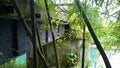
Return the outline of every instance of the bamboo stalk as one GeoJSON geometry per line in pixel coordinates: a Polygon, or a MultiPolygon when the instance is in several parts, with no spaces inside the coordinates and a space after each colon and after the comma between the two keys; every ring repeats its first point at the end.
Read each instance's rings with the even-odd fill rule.
{"type": "Polygon", "coordinates": [[[82,10],[81,5],[78,3],[80,3],[79,0],[75,0],[77,6],[80,12],[81,13],[86,24],[93,39],[102,57],[106,66],[106,68],[111,68],[111,65],[102,47],[96,35],[95,34],[95,33],[86,15],[82,10]]]}
{"type": "Polygon", "coordinates": [[[34,0],[30,0],[30,5],[31,17],[32,29],[32,33],[33,33],[32,37],[33,45],[33,53],[34,63],[34,67],[37,68],[38,68],[37,59],[38,58],[37,55],[37,40],[36,36],[37,38],[36,27],[35,17],[34,4],[34,0]]]}
{"type": "Polygon", "coordinates": [[[83,31],[83,38],[82,51],[82,68],[84,68],[85,55],[85,26],[84,24],[83,31]]]}
{"type": "Polygon", "coordinates": [[[52,35],[53,42],[53,46],[55,54],[56,63],[56,67],[59,68],[58,58],[56,46],[55,37],[54,32],[51,21],[49,10],[47,2],[47,0],[44,0],[45,5],[48,18],[50,28],[52,35]]]}

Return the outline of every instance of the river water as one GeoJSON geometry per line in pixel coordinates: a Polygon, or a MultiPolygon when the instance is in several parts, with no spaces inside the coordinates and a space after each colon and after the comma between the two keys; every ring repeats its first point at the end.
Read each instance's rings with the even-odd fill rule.
{"type": "MultiPolygon", "coordinates": [[[[96,48],[91,48],[90,51],[90,56],[91,64],[90,68],[106,68],[104,64],[103,60],[98,51],[96,48]]],[[[110,51],[105,51],[105,53],[106,53],[109,60],[111,64],[112,68],[120,68],[120,51],[116,51],[116,52],[113,50],[108,50],[110,51]]]]}

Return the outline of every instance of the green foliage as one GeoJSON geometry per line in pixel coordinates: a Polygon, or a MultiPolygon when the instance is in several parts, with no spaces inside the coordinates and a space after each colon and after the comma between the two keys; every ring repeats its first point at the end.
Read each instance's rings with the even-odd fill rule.
{"type": "MultiPolygon", "coordinates": [[[[56,23],[58,25],[59,24],[59,20],[56,21],[56,19],[59,19],[60,11],[58,6],[57,8],[53,1],[49,0],[47,0],[49,11],[52,23],[56,23]],[[57,21],[58,21],[58,22],[57,23],[57,21]]],[[[48,17],[46,11],[47,11],[45,5],[44,0],[36,0],[36,4],[37,3],[39,7],[40,7],[42,8],[38,10],[40,10],[41,17],[41,21],[44,28],[45,29],[49,29],[48,23],[49,25],[48,21],[48,17]]]]}
{"type": "MultiPolygon", "coordinates": [[[[111,17],[105,18],[109,13],[109,10],[113,10],[115,8],[110,6],[113,5],[112,0],[88,0],[88,2],[85,0],[83,1],[86,1],[81,3],[82,9],[86,14],[88,18],[91,23],[90,23],[92,26],[95,32],[95,33],[102,44],[102,47],[103,45],[106,50],[106,48],[111,49],[112,47],[116,47],[119,48],[120,40],[120,25],[119,21],[120,17],[120,14],[118,14],[116,15],[118,19],[118,22],[114,22],[108,21],[105,20],[111,17]],[[102,8],[103,10],[103,12],[99,10],[102,8]],[[99,14],[102,13],[101,15],[99,14]]],[[[68,6],[67,12],[65,12],[66,18],[67,23],[69,23],[71,27],[70,33],[69,35],[70,39],[74,39],[73,40],[78,38],[82,38],[83,31],[84,21],[82,17],[82,15],[77,8],[75,4],[76,3],[71,3],[75,5],[72,5],[68,6]]],[[[61,21],[59,14],[61,14],[60,11],[56,11],[56,8],[54,4],[50,2],[49,3],[50,13],[52,17],[53,15],[52,22],[56,22],[57,24],[60,23],[60,19],[61,21]]],[[[65,58],[66,56],[65,54],[64,58],[68,60],[67,61],[68,64],[72,66],[73,65],[76,63],[76,57],[74,53],[69,53],[67,56],[67,58],[65,58]]],[[[86,33],[86,41],[90,42],[90,43],[94,44],[94,43],[88,30],[88,28],[85,33],[86,33]]],[[[116,6],[119,6],[120,4],[120,0],[117,0],[117,2],[116,6]]],[[[89,60],[87,64],[86,62],[86,67],[89,67],[90,65],[90,63],[89,60]]],[[[60,42],[61,44],[62,42],[60,39],[58,42],[60,46],[60,42]]],[[[47,20],[47,18],[45,18],[43,19],[47,20]]],[[[58,6],[57,9],[60,9],[58,6]]]]}
{"type": "Polygon", "coordinates": [[[117,4],[120,5],[120,0],[117,0],[117,4]]]}
{"type": "Polygon", "coordinates": [[[89,58],[87,56],[85,59],[85,68],[90,68],[91,64],[91,62],[89,58]]]}
{"type": "Polygon", "coordinates": [[[49,28],[48,23],[48,19],[46,11],[46,9],[45,5],[44,0],[36,0],[35,3],[36,1],[36,5],[37,3],[39,8],[40,6],[40,9],[34,9],[37,10],[41,11],[37,13],[40,13],[41,17],[40,22],[41,22],[44,29],[48,29],[49,28]]]}
{"type": "MultiPolygon", "coordinates": [[[[71,28],[69,36],[71,39],[76,39],[81,38],[82,34],[82,31],[84,23],[83,19],[80,13],[79,12],[79,11],[76,6],[77,5],[72,5],[67,7],[69,8],[66,13],[66,17],[68,21],[69,25],[70,23],[71,28]]],[[[75,4],[74,1],[73,4],[75,4]]]]}
{"type": "Polygon", "coordinates": [[[119,46],[120,44],[119,40],[120,42],[120,31],[119,33],[120,29],[120,23],[118,21],[117,23],[113,23],[112,26],[112,27],[111,31],[109,35],[110,37],[108,41],[109,41],[109,45],[114,47],[118,49],[120,48],[119,46]]]}
{"type": "Polygon", "coordinates": [[[0,68],[27,68],[26,64],[25,63],[19,64],[17,64],[15,60],[11,60],[13,61],[10,61],[1,65],[0,64],[0,68]]]}
{"type": "MultiPolygon", "coordinates": [[[[82,37],[83,31],[83,27],[85,24],[81,13],[79,13],[79,10],[78,10],[76,5],[72,5],[67,7],[69,8],[68,11],[66,13],[67,21],[68,19],[70,26],[71,24],[71,29],[70,34],[69,34],[71,39],[83,38],[82,37]]],[[[99,11],[99,8],[95,6],[93,6],[93,5],[89,3],[85,3],[81,2],[80,5],[81,3],[82,9],[81,11],[84,11],[86,14],[88,18],[92,25],[95,23],[96,24],[98,24],[99,19],[100,21],[99,17],[100,18],[98,9],[99,11]]],[[[91,37],[90,36],[89,32],[87,30],[86,33],[88,41],[89,41],[91,37]]],[[[73,4],[75,4],[74,2],[73,4]]],[[[99,23],[100,25],[100,22],[99,23]]]]}
{"type": "Polygon", "coordinates": [[[74,66],[76,62],[77,58],[77,55],[71,52],[67,54],[67,62],[70,66],[74,66]]]}
{"type": "Polygon", "coordinates": [[[64,40],[63,39],[59,39],[55,42],[57,42],[57,46],[60,50],[61,46],[61,42],[62,44],[64,40]]]}
{"type": "MultiPolygon", "coordinates": [[[[118,22],[114,22],[114,23],[110,21],[107,21],[105,20],[111,17],[105,18],[107,15],[108,13],[109,15],[109,10],[114,9],[114,7],[110,7],[113,5],[113,0],[84,0],[84,1],[80,3],[82,7],[82,10],[80,11],[84,11],[86,14],[95,32],[95,33],[102,44],[105,48],[108,48],[109,46],[109,49],[114,46],[118,48],[119,48],[120,34],[120,25],[119,21],[120,17],[120,14],[117,14],[118,20],[118,22]],[[101,8],[106,11],[100,11],[101,8]],[[99,14],[102,13],[101,15],[99,14]]],[[[75,39],[82,38],[83,31],[84,21],[82,17],[82,15],[77,8],[74,2],[72,4],[74,5],[70,5],[67,7],[67,11],[65,13],[65,19],[66,17],[65,21],[70,24],[71,28],[70,31],[69,38],[74,40],[75,39]]],[[[61,23],[61,19],[63,19],[59,16],[61,15],[60,8],[60,6],[56,6],[54,1],[49,0],[48,2],[49,6],[49,11],[52,18],[52,22],[54,22],[58,24],[61,23]]],[[[47,23],[48,24],[45,7],[43,0],[42,1],[38,0],[40,1],[38,2],[42,7],[41,11],[42,17],[41,21],[45,23],[44,24],[45,28],[49,28],[48,27],[47,23]]],[[[71,59],[71,56],[76,55],[72,54],[68,54],[70,55],[67,55],[67,59],[69,64],[72,65],[74,65],[75,61],[75,56],[74,58],[72,57],[71,59]]],[[[88,30],[88,28],[85,33],[86,33],[86,41],[90,42],[90,43],[94,44],[94,43],[88,30]]],[[[61,48],[61,45],[59,44],[63,43],[63,40],[59,40],[57,41],[58,45],[58,48],[61,48]]],[[[116,0],[115,4],[117,5],[115,7],[120,5],[120,0],[116,0]]],[[[64,23],[63,21],[62,23],[64,23]]]]}

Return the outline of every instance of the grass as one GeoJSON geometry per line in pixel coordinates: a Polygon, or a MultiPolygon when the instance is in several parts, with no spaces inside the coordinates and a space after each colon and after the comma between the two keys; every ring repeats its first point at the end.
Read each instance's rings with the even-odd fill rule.
{"type": "Polygon", "coordinates": [[[13,61],[10,61],[1,65],[0,64],[0,68],[27,68],[26,63],[18,64],[17,64],[15,60],[11,60],[13,61]]]}

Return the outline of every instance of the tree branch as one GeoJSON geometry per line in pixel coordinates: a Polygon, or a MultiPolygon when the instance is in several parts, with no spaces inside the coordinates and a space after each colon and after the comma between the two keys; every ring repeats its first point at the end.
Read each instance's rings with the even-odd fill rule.
{"type": "Polygon", "coordinates": [[[32,33],[29,27],[22,14],[20,10],[19,6],[16,1],[17,0],[11,0],[11,2],[12,2],[16,12],[20,20],[21,22],[22,20],[23,27],[24,27],[27,34],[31,39],[32,37],[32,33]]]}

